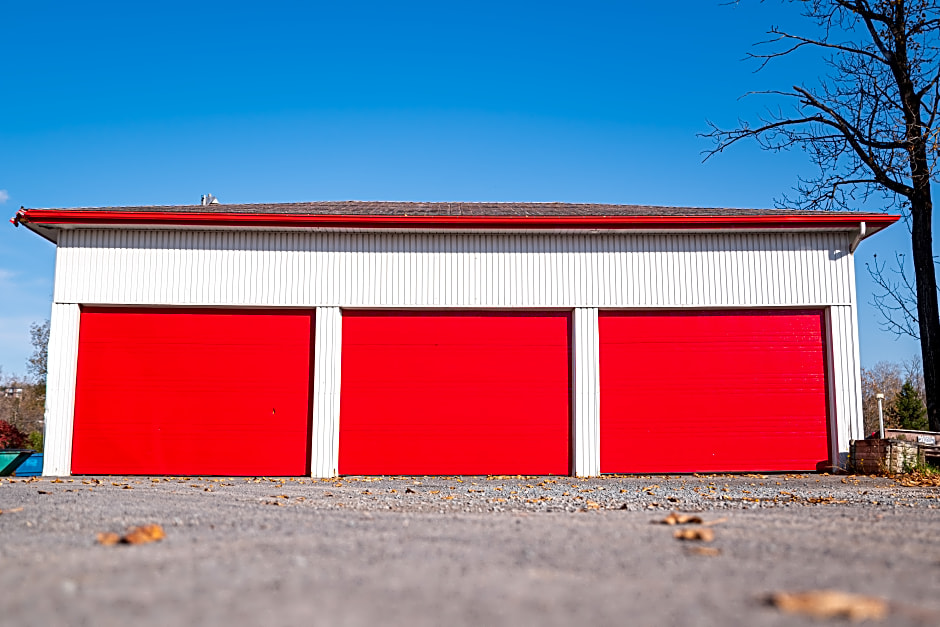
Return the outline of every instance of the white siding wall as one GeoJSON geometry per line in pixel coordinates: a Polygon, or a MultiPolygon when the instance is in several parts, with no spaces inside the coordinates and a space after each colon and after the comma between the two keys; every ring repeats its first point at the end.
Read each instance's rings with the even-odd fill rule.
{"type": "Polygon", "coordinates": [[[342,332],[342,317],[338,307],[321,307],[316,309],[313,378],[313,405],[311,455],[311,476],[316,477],[332,477],[338,475],[341,360],[342,332]]]}
{"type": "Polygon", "coordinates": [[[833,452],[845,457],[849,439],[859,437],[862,431],[853,256],[848,251],[850,233],[584,233],[542,234],[171,231],[85,229],[60,233],[50,345],[50,391],[47,402],[47,441],[44,474],[68,474],[69,466],[80,304],[119,305],[317,307],[316,340],[314,360],[312,475],[333,476],[338,468],[341,307],[573,308],[573,471],[582,476],[599,473],[598,308],[680,308],[823,307],[828,309],[830,414],[833,420],[833,452]]]}
{"type": "Polygon", "coordinates": [[[72,444],[72,434],[78,352],[78,341],[80,312],[78,305],[54,303],[52,309],[50,323],[44,441],[43,476],[65,476],[70,474],[70,467],[72,444]]]}
{"type": "Polygon", "coordinates": [[[600,365],[598,311],[596,308],[576,308],[574,312],[572,323],[572,372],[573,388],[572,392],[573,432],[573,469],[576,476],[587,477],[600,475],[600,365]]]}
{"type": "Polygon", "coordinates": [[[852,304],[851,262],[848,233],[548,234],[442,234],[374,233],[79,230],[62,232],[57,256],[55,302],[95,304],[347,307],[743,307],[852,304]]]}
{"type": "Polygon", "coordinates": [[[833,450],[833,461],[842,468],[846,468],[850,440],[864,438],[863,427],[857,318],[855,306],[834,306],[829,309],[828,323],[831,342],[829,348],[829,397],[831,433],[836,442],[831,442],[833,450]]]}

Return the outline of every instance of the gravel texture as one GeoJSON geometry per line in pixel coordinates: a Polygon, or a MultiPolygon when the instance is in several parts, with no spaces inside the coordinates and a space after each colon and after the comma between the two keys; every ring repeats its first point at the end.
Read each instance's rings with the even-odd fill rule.
{"type": "Polygon", "coordinates": [[[296,625],[490,625],[627,625],[819,625],[818,619],[783,613],[764,602],[772,592],[830,589],[883,598],[889,605],[885,625],[940,625],[940,488],[904,488],[887,478],[782,474],[616,477],[344,477],[337,480],[195,477],[87,477],[0,480],[0,623],[14,625],[164,625],[173,623],[296,625]],[[151,523],[163,525],[167,538],[154,544],[104,546],[96,543],[96,534],[151,523]],[[656,524],[672,511],[696,513],[716,538],[711,543],[677,541],[674,526],[656,524]]]}

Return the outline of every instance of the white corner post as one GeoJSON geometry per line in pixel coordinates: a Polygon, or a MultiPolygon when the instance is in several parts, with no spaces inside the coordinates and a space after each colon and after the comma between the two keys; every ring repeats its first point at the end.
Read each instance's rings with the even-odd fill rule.
{"type": "Polygon", "coordinates": [[[856,308],[852,305],[829,306],[826,318],[829,334],[829,397],[831,452],[833,465],[844,469],[847,464],[850,440],[864,439],[858,334],[856,308]]]}
{"type": "Polygon", "coordinates": [[[572,432],[573,474],[579,477],[600,476],[600,418],[599,343],[598,308],[575,308],[572,317],[572,342],[571,357],[572,379],[572,413],[573,427],[572,432]]]}
{"type": "Polygon", "coordinates": [[[311,442],[311,476],[321,478],[336,477],[338,472],[341,360],[342,334],[342,315],[339,307],[318,307],[316,310],[313,364],[313,390],[311,442]]]}
{"type": "Polygon", "coordinates": [[[80,318],[80,309],[78,304],[52,304],[47,361],[48,365],[46,398],[44,422],[44,439],[43,476],[67,476],[71,474],[71,462],[80,318]]]}

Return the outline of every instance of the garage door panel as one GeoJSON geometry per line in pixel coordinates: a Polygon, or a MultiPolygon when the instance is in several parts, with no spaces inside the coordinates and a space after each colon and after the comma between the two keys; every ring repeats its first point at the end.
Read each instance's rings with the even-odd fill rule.
{"type": "Polygon", "coordinates": [[[311,312],[263,312],[251,311],[85,308],[81,320],[72,471],[78,474],[206,474],[229,475],[306,475],[309,434],[310,346],[313,320],[311,312]],[[276,455],[258,454],[262,446],[277,442],[276,455]]]}
{"type": "Polygon", "coordinates": [[[344,357],[353,350],[371,356],[376,368],[388,368],[381,380],[364,383],[354,380],[351,385],[364,385],[369,388],[380,387],[393,387],[412,382],[416,376],[429,383],[441,386],[460,387],[462,383],[454,380],[453,370],[458,363],[461,372],[471,373],[475,381],[488,384],[491,389],[516,389],[519,384],[552,388],[551,384],[542,382],[547,371],[552,377],[567,376],[567,368],[556,359],[560,351],[567,351],[567,346],[539,346],[511,351],[502,349],[498,345],[467,347],[450,345],[442,343],[434,346],[380,345],[361,345],[347,344],[344,340],[344,357]],[[545,365],[539,369],[514,372],[511,380],[507,381],[505,375],[513,363],[526,363],[544,361],[545,365]],[[492,363],[493,356],[497,352],[501,357],[501,363],[492,363]]]}
{"type": "Polygon", "coordinates": [[[568,472],[568,318],[566,314],[470,312],[352,312],[344,315],[339,469],[341,474],[563,474],[568,472]]]}
{"type": "Polygon", "coordinates": [[[637,313],[603,312],[599,319],[601,354],[601,472],[669,472],[783,470],[811,470],[828,458],[827,413],[822,311],[738,311],[734,312],[671,312],[637,313]]]}

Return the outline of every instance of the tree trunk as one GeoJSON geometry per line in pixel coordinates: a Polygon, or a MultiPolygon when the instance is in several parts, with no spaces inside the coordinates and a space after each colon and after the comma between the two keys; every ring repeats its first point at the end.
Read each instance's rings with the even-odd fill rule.
{"type": "Polygon", "coordinates": [[[940,400],[940,360],[940,312],[938,312],[938,298],[936,272],[933,255],[932,232],[932,204],[929,179],[920,184],[915,179],[915,195],[911,199],[912,225],[912,246],[917,295],[918,317],[929,427],[933,431],[940,431],[940,414],[938,414],[938,400],[940,400]]]}

